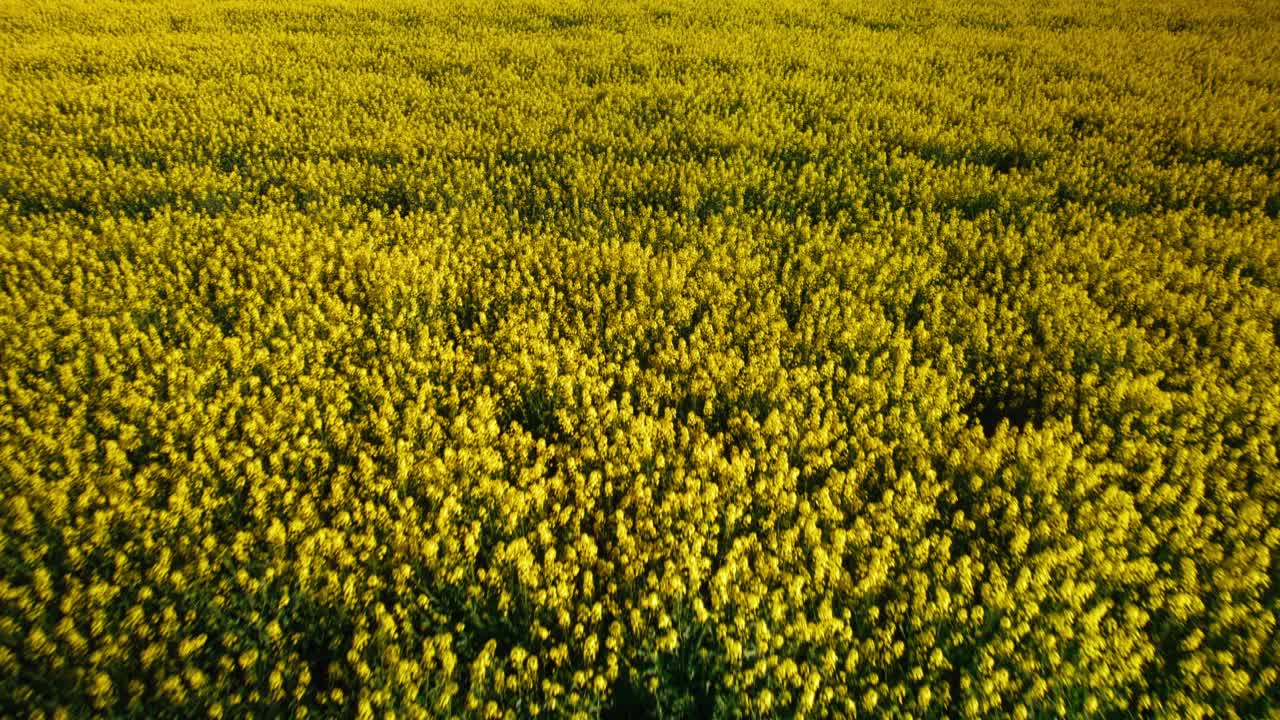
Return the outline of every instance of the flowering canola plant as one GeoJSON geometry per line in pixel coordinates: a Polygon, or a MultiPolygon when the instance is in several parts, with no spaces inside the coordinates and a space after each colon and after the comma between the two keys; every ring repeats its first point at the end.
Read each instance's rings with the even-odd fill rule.
{"type": "Polygon", "coordinates": [[[594,2],[0,0],[0,707],[20,717],[1015,717],[1262,717],[1280,707],[1280,395],[1280,7],[1242,0],[801,3],[797,0],[594,2]]]}

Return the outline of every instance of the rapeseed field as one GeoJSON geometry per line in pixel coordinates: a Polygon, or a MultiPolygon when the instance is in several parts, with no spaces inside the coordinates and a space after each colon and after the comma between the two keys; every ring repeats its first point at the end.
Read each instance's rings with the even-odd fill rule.
{"type": "Polygon", "coordinates": [[[1280,702],[1280,5],[1260,0],[933,0],[519,1],[385,0],[0,0],[0,715],[36,718],[519,718],[544,717],[1277,718],[1280,702]]]}

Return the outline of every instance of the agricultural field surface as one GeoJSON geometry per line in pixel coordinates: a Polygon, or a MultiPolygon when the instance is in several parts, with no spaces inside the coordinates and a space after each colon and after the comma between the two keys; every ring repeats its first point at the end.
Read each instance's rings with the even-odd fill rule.
{"type": "Polygon", "coordinates": [[[1271,0],[509,0],[0,0],[0,717],[61,718],[1280,718],[1280,4],[1271,0]]]}

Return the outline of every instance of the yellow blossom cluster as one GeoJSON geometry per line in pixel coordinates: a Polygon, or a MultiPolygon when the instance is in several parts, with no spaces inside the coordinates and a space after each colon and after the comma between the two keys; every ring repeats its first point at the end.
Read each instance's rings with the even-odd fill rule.
{"type": "Polygon", "coordinates": [[[1280,196],[1280,5],[1245,0],[924,2],[482,0],[0,0],[0,714],[24,717],[1018,717],[1261,718],[1280,704],[1280,196]]]}

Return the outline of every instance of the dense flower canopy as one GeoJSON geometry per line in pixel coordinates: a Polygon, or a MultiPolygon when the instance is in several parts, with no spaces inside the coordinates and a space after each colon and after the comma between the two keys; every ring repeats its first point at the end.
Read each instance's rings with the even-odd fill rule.
{"type": "Polygon", "coordinates": [[[1280,704],[1280,459],[1280,6],[1243,0],[926,2],[467,2],[384,0],[250,1],[0,0],[0,704],[39,717],[833,716],[854,717],[1256,717],[1280,704]]]}

